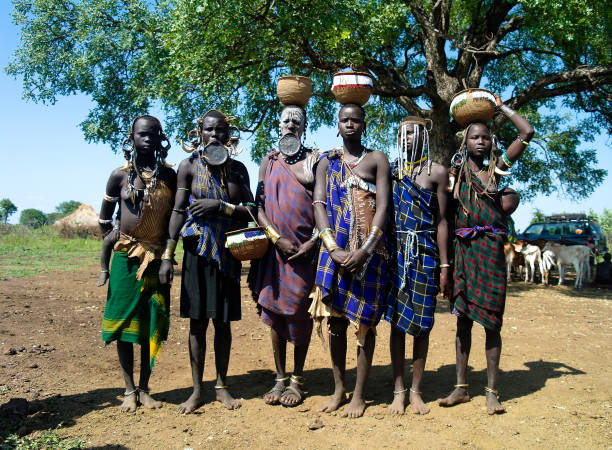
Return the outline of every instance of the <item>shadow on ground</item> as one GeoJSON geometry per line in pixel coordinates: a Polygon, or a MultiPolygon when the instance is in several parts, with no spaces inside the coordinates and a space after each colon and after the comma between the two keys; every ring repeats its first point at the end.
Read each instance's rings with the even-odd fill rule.
{"type": "MultiPolygon", "coordinates": [[[[0,428],[3,434],[15,433],[21,436],[37,431],[60,428],[66,428],[75,424],[75,420],[93,411],[109,408],[117,408],[121,402],[119,398],[123,391],[117,388],[105,388],[92,390],[84,393],[65,395],[58,394],[47,398],[28,401],[24,399],[12,399],[13,403],[20,402],[18,409],[5,407],[10,406],[9,402],[1,406],[3,413],[0,418],[0,428]]],[[[109,444],[103,448],[116,448],[121,449],[127,447],[117,444],[109,444]]]]}
{"type": "MultiPolygon", "coordinates": [[[[119,407],[122,389],[116,388],[94,389],[84,393],[68,395],[59,394],[48,398],[27,402],[27,414],[4,414],[0,419],[0,425],[5,432],[13,432],[23,435],[36,431],[51,429],[61,426],[65,428],[75,424],[75,420],[93,411],[119,407]]],[[[500,375],[501,400],[516,399],[541,390],[550,379],[568,376],[585,375],[583,371],[563,363],[539,360],[525,363],[526,369],[502,371],[500,375]]],[[[274,374],[271,370],[254,370],[247,373],[228,377],[228,382],[232,387],[232,394],[238,398],[248,399],[261,398],[266,391],[272,387],[274,374]]],[[[455,382],[455,365],[444,365],[434,371],[427,371],[422,391],[426,402],[442,398],[450,393],[455,382]]],[[[369,406],[390,403],[392,399],[391,367],[387,365],[378,365],[371,368],[367,392],[369,406]]],[[[326,368],[305,371],[307,395],[328,396],[333,393],[333,378],[331,370],[326,368]]],[[[190,395],[192,387],[185,387],[159,393],[154,396],[163,402],[178,405],[190,395]]],[[[470,383],[470,393],[474,396],[484,395],[484,387],[486,383],[486,370],[474,371],[470,369],[468,375],[470,383]]],[[[214,402],[214,381],[206,381],[204,385],[206,394],[205,403],[214,402]]],[[[356,376],[356,367],[346,371],[346,385],[349,390],[353,389],[356,376]]],[[[406,372],[408,376],[411,360],[406,360],[406,372]]],[[[112,448],[123,448],[110,444],[112,448]]]]}
{"type": "MultiPolygon", "coordinates": [[[[499,383],[500,396],[501,400],[508,400],[523,397],[538,391],[544,387],[549,379],[567,376],[585,375],[586,372],[563,363],[539,360],[523,363],[527,368],[507,371],[500,370],[499,383]]],[[[425,400],[429,401],[445,397],[451,392],[456,381],[455,365],[445,365],[438,368],[435,373],[425,374],[423,392],[425,400]],[[436,383],[427,382],[436,379],[436,383]]],[[[468,366],[468,375],[469,391],[472,397],[480,395],[484,396],[484,388],[487,383],[486,369],[474,371],[468,366]]]]}
{"type": "MultiPolygon", "coordinates": [[[[549,379],[567,376],[584,375],[586,372],[560,362],[540,361],[525,362],[526,369],[500,371],[500,389],[502,393],[502,400],[516,399],[541,390],[549,379]]],[[[274,384],[275,373],[270,370],[253,370],[244,374],[227,377],[231,392],[236,398],[249,399],[261,398],[274,384]]],[[[393,397],[392,370],[390,365],[374,365],[370,372],[367,391],[368,406],[390,403],[393,397]]],[[[422,392],[426,402],[442,398],[450,394],[456,381],[455,365],[444,365],[434,371],[426,371],[422,392]]],[[[319,368],[305,371],[305,392],[311,396],[331,396],[333,392],[333,376],[330,368],[319,368]]],[[[178,405],[187,399],[191,393],[191,386],[158,393],[155,397],[167,403],[178,405]]],[[[474,371],[469,367],[468,376],[470,383],[470,391],[473,396],[484,395],[484,388],[486,384],[486,369],[474,371]]],[[[356,367],[346,370],[346,386],[349,391],[353,390],[356,378],[356,367]]],[[[214,400],[214,381],[204,383],[206,405],[214,400]]],[[[405,372],[409,380],[411,360],[406,360],[405,372]]]]}

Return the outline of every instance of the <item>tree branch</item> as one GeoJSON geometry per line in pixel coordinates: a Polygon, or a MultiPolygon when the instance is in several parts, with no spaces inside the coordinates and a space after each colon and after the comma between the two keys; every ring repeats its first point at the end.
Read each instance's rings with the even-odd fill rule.
{"type": "MultiPolygon", "coordinates": [[[[518,109],[533,100],[557,97],[559,96],[590,91],[610,83],[612,75],[612,65],[591,67],[587,66],[581,66],[571,70],[555,73],[539,78],[520,94],[506,101],[507,105],[515,109],[518,109]]],[[[498,128],[507,120],[505,116],[501,115],[494,120],[498,128]]]]}

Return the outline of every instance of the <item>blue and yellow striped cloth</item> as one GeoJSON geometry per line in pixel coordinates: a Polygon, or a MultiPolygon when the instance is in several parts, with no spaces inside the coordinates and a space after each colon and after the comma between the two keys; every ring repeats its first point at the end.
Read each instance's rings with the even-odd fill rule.
{"type": "MultiPolygon", "coordinates": [[[[388,264],[383,255],[374,252],[363,277],[360,279],[337,267],[323,244],[319,254],[315,284],[321,287],[324,302],[335,311],[342,314],[351,321],[368,327],[372,327],[377,325],[384,312],[384,303],[387,295],[388,273],[388,264]]],[[[347,177],[352,175],[337,153],[333,152],[325,156],[329,161],[327,172],[327,212],[331,227],[336,237],[337,244],[346,251],[350,251],[349,234],[351,218],[351,208],[348,201],[347,191],[343,184],[347,177]]]]}
{"type": "Polygon", "coordinates": [[[438,285],[437,272],[439,258],[436,239],[436,216],[438,208],[436,193],[417,185],[407,176],[400,180],[397,176],[396,163],[392,166],[393,180],[394,236],[390,243],[391,253],[395,259],[391,263],[393,270],[393,284],[387,303],[386,320],[396,327],[414,336],[424,336],[433,328],[438,285]]]}
{"type": "MultiPolygon", "coordinates": [[[[195,218],[188,208],[186,221],[180,234],[183,238],[199,237],[197,249],[199,255],[217,263],[220,271],[233,278],[239,278],[241,273],[241,263],[232,256],[229,250],[225,248],[226,233],[238,229],[241,224],[224,215],[219,215],[203,218],[195,218]]],[[[191,205],[195,199],[218,199],[226,202],[230,201],[228,192],[223,180],[223,176],[227,177],[226,168],[224,167],[211,170],[199,157],[198,153],[194,152],[191,157],[195,160],[196,168],[195,192],[191,193],[189,201],[191,205]]]]}

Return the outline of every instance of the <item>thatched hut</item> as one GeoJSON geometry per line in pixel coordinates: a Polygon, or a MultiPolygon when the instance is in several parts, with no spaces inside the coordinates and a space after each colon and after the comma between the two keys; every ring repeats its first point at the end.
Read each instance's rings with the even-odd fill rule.
{"type": "Polygon", "coordinates": [[[53,223],[52,227],[59,230],[60,234],[67,237],[76,236],[84,237],[93,236],[100,237],[101,235],[100,229],[98,223],[98,213],[89,205],[82,204],[71,214],[53,223]]]}

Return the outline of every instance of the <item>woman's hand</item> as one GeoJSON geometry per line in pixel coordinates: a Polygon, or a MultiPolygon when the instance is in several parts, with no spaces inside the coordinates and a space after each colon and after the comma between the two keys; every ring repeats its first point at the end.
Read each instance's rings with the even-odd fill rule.
{"type": "Polygon", "coordinates": [[[162,259],[160,266],[159,275],[160,284],[164,285],[172,283],[174,275],[174,270],[173,266],[172,261],[166,259],[162,259]]]}
{"type": "Polygon", "coordinates": [[[281,254],[287,258],[288,258],[294,255],[298,252],[298,247],[292,242],[288,238],[280,237],[275,244],[274,244],[281,254]]]}
{"type": "Polygon", "coordinates": [[[445,267],[441,269],[440,276],[440,290],[442,294],[444,299],[450,299],[452,294],[452,283],[450,271],[450,267],[445,267]]]}
{"type": "Polygon", "coordinates": [[[189,207],[189,209],[194,216],[198,218],[203,218],[218,214],[219,210],[220,200],[216,199],[194,199],[192,204],[189,207]]]}
{"type": "Polygon", "coordinates": [[[356,250],[349,253],[348,257],[341,265],[352,274],[358,273],[363,267],[366,262],[369,255],[365,250],[360,248],[356,250]]]}
{"type": "Polygon", "coordinates": [[[303,258],[303,259],[307,260],[311,258],[315,248],[315,241],[309,239],[300,246],[295,254],[288,258],[288,261],[298,260],[303,258]]]}
{"type": "Polygon", "coordinates": [[[496,107],[498,108],[502,106],[503,104],[503,103],[499,95],[495,94],[494,95],[496,103],[496,107]]]}
{"type": "Polygon", "coordinates": [[[349,256],[349,253],[339,248],[329,253],[333,261],[337,264],[342,265],[346,260],[349,256]]]}

